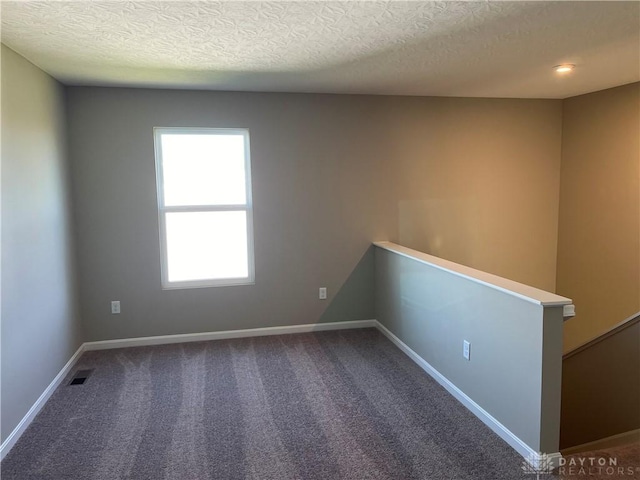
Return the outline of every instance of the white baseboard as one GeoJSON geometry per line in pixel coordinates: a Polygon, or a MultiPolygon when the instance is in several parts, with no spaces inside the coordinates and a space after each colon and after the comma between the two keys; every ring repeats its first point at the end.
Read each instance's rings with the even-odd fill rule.
{"type": "Polygon", "coordinates": [[[83,352],[87,351],[139,346],[168,344],[259,336],[276,335],[322,331],[376,327],[376,320],[360,320],[356,321],[332,322],[325,323],[285,326],[214,332],[147,337],[91,342],[87,342],[82,344],[33,405],[17,426],[2,444],[0,448],[0,461],[5,457],[21,436],[65,377],[71,370],[83,352]]]}
{"type": "Polygon", "coordinates": [[[0,446],[0,461],[4,458],[40,411],[56,389],[72,369],[80,357],[84,350],[84,343],[78,349],[40,396],[32,406],[16,427],[0,446]]]}
{"type": "Polygon", "coordinates": [[[605,449],[619,446],[635,442],[640,442],[640,429],[637,429],[611,436],[594,441],[561,450],[563,455],[571,455],[577,453],[586,452],[605,449]]]}
{"type": "Polygon", "coordinates": [[[131,347],[205,341],[238,338],[264,336],[303,333],[322,331],[376,327],[376,320],[358,320],[354,321],[335,322],[259,328],[200,333],[145,337],[89,342],[84,343],[85,351],[131,347]]]}
{"type": "Polygon", "coordinates": [[[554,466],[558,466],[561,456],[559,452],[543,455],[530,447],[523,441],[486,411],[419,355],[383,325],[376,320],[376,328],[382,333],[419,366],[432,377],[453,396],[521,455],[523,456],[526,461],[536,468],[540,466],[544,458],[549,459],[554,466]]]}

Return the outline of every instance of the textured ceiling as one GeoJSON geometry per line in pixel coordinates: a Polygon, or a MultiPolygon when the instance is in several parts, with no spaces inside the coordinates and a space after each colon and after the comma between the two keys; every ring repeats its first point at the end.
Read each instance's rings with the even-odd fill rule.
{"type": "Polygon", "coordinates": [[[2,42],[66,84],[95,85],[159,86],[232,90],[462,96],[562,98],[640,80],[640,2],[451,2],[391,1],[293,2],[227,1],[223,2],[93,1],[69,2],[47,1],[1,1],[2,42]],[[571,75],[560,77],[550,67],[560,63],[573,63],[578,66],[571,75]]]}

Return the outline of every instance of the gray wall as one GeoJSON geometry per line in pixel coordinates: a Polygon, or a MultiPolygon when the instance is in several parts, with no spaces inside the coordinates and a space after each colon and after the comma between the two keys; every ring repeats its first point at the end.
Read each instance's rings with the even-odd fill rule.
{"type": "Polygon", "coordinates": [[[3,442],[81,344],[76,302],[65,141],[64,92],[60,84],[6,47],[2,46],[1,109],[2,137],[1,147],[2,163],[2,245],[1,408],[2,426],[1,435],[3,442]]]}
{"type": "Polygon", "coordinates": [[[375,139],[382,135],[378,106],[364,97],[197,92],[131,89],[70,88],[69,93],[69,132],[79,249],[82,308],[88,340],[224,330],[373,318],[372,254],[367,254],[372,239],[395,237],[394,207],[388,185],[392,167],[387,153],[375,139]],[[160,280],[160,261],[152,128],[156,126],[247,127],[251,135],[256,285],[162,291],[160,280]],[[122,314],[110,315],[109,300],[121,300],[122,314]],[[318,287],[328,286],[329,300],[318,300],[318,287]]]}
{"type": "Polygon", "coordinates": [[[371,240],[403,240],[428,252],[542,287],[554,282],[559,178],[561,102],[544,100],[500,100],[288,94],[266,94],[78,87],[68,89],[69,134],[76,211],[83,320],[90,340],[374,318],[371,240]],[[251,140],[256,259],[256,286],[161,291],[152,128],[158,126],[249,127],[251,140]],[[485,224],[479,236],[450,228],[453,217],[474,222],[478,219],[501,218],[501,222],[485,224]],[[109,300],[122,300],[122,315],[109,314],[109,300]],[[330,288],[327,302],[316,299],[319,286],[330,288]],[[422,242],[440,238],[441,244],[422,242]]]}
{"type": "Polygon", "coordinates": [[[546,308],[439,269],[382,249],[375,250],[376,304],[377,319],[401,340],[492,416],[535,451],[553,453],[558,451],[559,438],[562,331],[562,307],[546,308]],[[464,340],[471,342],[471,360],[467,361],[462,354],[464,340]]]}

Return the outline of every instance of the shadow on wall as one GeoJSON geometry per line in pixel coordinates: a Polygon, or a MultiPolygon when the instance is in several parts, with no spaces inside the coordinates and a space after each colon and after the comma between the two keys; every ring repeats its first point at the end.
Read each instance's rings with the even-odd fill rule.
{"type": "Polygon", "coordinates": [[[370,245],[346,280],[338,290],[321,316],[317,323],[322,323],[357,320],[368,320],[374,318],[374,255],[375,247],[370,245]]]}

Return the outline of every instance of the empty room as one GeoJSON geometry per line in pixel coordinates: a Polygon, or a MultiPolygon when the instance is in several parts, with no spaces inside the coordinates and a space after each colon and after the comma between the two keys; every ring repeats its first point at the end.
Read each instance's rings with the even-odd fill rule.
{"type": "Polygon", "coordinates": [[[3,480],[241,480],[419,480],[640,478],[640,1],[7,1],[1,2],[1,212],[0,475],[3,480]]]}

